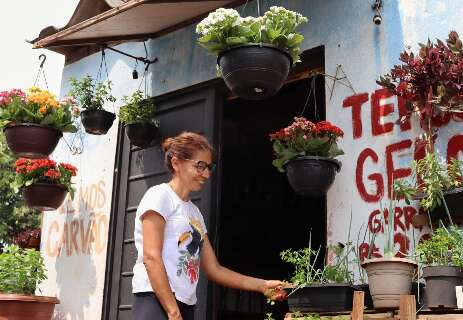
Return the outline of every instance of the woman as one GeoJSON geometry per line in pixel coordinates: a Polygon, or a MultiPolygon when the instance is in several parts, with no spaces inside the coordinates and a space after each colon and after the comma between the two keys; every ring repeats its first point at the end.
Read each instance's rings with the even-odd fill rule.
{"type": "Polygon", "coordinates": [[[212,148],[205,137],[191,132],[184,132],[175,137],[167,139],[162,146],[165,153],[165,164],[173,176],[170,182],[151,187],[144,195],[138,207],[135,220],[135,243],[138,255],[134,270],[133,284],[134,301],[133,308],[134,320],[160,319],[177,320],[193,320],[196,301],[196,287],[198,280],[200,265],[210,281],[229,287],[244,290],[260,292],[272,299],[280,299],[284,297],[284,292],[281,288],[282,282],[274,280],[264,280],[243,275],[230,270],[220,265],[216,257],[207,235],[207,231],[201,212],[190,200],[190,193],[201,190],[214,168],[212,161],[212,148]]]}

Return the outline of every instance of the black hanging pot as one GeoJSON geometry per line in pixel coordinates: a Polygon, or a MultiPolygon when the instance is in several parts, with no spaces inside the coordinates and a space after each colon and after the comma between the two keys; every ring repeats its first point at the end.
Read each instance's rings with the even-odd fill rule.
{"type": "Polygon", "coordinates": [[[242,98],[250,100],[262,100],[271,97],[279,91],[287,78],[291,66],[293,62],[291,57],[288,52],[268,44],[249,44],[231,48],[221,52],[218,56],[217,62],[221,69],[222,75],[225,82],[229,89],[236,95],[242,98]]]}
{"type": "Polygon", "coordinates": [[[4,130],[8,146],[13,153],[21,157],[37,159],[35,158],[47,158],[54,150],[63,134],[61,131],[50,126],[28,123],[19,123],[15,124],[8,124],[4,130]]]}
{"type": "Polygon", "coordinates": [[[430,309],[438,309],[442,308],[457,309],[456,286],[463,286],[463,268],[451,266],[429,266],[423,268],[423,277],[426,281],[426,292],[427,304],[430,309]]]}
{"type": "Polygon", "coordinates": [[[296,193],[302,196],[319,197],[324,195],[329,189],[334,181],[337,172],[339,172],[341,168],[341,162],[331,158],[315,156],[303,156],[288,161],[283,165],[287,173],[288,180],[291,186],[296,193]]]}
{"type": "MultiPolygon", "coordinates": [[[[463,201],[463,188],[457,188],[449,191],[444,192],[444,198],[448,208],[451,217],[459,221],[463,220],[463,209],[462,205],[463,201]]],[[[445,210],[444,203],[434,209],[431,214],[431,215],[439,218],[445,221],[447,220],[447,214],[445,210]]]]}
{"type": "Polygon", "coordinates": [[[154,125],[149,123],[136,123],[134,124],[130,124],[126,125],[126,133],[131,143],[136,146],[142,148],[148,147],[156,136],[158,132],[158,128],[154,125]]]}
{"type": "Polygon", "coordinates": [[[106,134],[111,127],[116,117],[115,114],[104,110],[86,110],[81,112],[81,120],[86,132],[90,134],[98,135],[102,135],[106,134]]]}
{"type": "Polygon", "coordinates": [[[67,194],[67,189],[64,185],[41,183],[34,183],[30,185],[23,188],[23,192],[24,198],[27,206],[41,211],[45,211],[56,210],[63,202],[67,194]]]}

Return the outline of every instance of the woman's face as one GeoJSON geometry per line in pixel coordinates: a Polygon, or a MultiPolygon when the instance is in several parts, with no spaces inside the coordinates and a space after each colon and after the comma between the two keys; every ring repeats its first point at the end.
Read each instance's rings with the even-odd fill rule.
{"type": "Polygon", "coordinates": [[[175,157],[172,160],[172,165],[175,171],[175,176],[179,178],[183,185],[191,191],[200,191],[207,180],[210,176],[211,172],[210,171],[212,160],[212,156],[210,151],[200,150],[202,151],[196,151],[190,159],[179,159],[175,157]]]}

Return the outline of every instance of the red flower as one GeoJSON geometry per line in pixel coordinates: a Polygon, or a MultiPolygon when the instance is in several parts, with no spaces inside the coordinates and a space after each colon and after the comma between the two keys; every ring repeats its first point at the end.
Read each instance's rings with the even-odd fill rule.
{"type": "Polygon", "coordinates": [[[78,169],[74,166],[70,164],[64,163],[60,163],[60,167],[68,171],[70,171],[72,176],[76,176],[77,170],[78,169]]]}
{"type": "Polygon", "coordinates": [[[199,265],[197,260],[191,260],[187,263],[186,267],[187,269],[187,273],[190,279],[190,281],[192,284],[196,282],[198,279],[199,269],[199,265]]]}
{"type": "Polygon", "coordinates": [[[54,180],[58,179],[61,175],[61,172],[59,170],[53,169],[48,169],[44,174],[44,176],[48,177],[53,180],[54,180]]]}

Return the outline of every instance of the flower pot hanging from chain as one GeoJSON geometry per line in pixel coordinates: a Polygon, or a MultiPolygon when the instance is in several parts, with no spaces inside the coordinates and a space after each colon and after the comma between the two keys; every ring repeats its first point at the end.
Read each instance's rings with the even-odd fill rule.
{"type": "Polygon", "coordinates": [[[81,120],[86,132],[90,134],[98,135],[102,135],[106,134],[111,127],[116,117],[114,113],[109,112],[105,110],[86,110],[81,112],[81,120]]]}
{"type": "Polygon", "coordinates": [[[59,130],[49,126],[29,123],[19,123],[17,124],[12,124],[7,126],[4,130],[8,146],[13,153],[21,157],[34,158],[46,158],[53,152],[62,136],[62,132],[59,130]]]}
{"type": "Polygon", "coordinates": [[[302,156],[289,161],[284,165],[290,185],[296,193],[302,196],[319,197],[325,195],[333,183],[337,172],[339,172],[341,168],[341,164],[338,160],[330,158],[314,156],[302,156]]]}
{"type": "Polygon", "coordinates": [[[218,56],[217,62],[219,66],[224,80],[229,89],[236,95],[242,98],[250,100],[260,100],[268,98],[276,94],[281,88],[287,78],[292,63],[292,59],[289,53],[272,45],[264,44],[250,44],[231,48],[222,52],[218,56]]]}
{"type": "Polygon", "coordinates": [[[148,147],[157,135],[158,133],[158,129],[155,125],[148,123],[137,123],[135,124],[130,124],[126,125],[126,133],[131,143],[137,147],[144,148],[148,147]]]}
{"type": "Polygon", "coordinates": [[[25,201],[27,206],[41,211],[47,211],[56,210],[63,202],[68,192],[66,187],[61,185],[56,184],[38,183],[33,183],[32,185],[24,187],[23,193],[25,201]]]}

